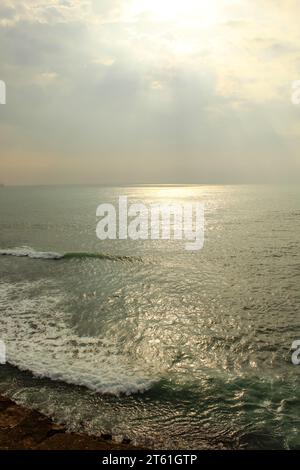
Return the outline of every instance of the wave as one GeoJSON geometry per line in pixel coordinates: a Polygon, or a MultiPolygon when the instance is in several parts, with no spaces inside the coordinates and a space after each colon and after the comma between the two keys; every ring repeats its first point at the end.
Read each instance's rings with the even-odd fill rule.
{"type": "Polygon", "coordinates": [[[142,261],[142,259],[138,257],[129,256],[123,255],[113,255],[102,253],[80,252],[69,252],[62,254],[54,252],[47,252],[37,251],[33,248],[24,246],[25,247],[18,247],[10,249],[0,249],[0,256],[5,256],[26,257],[34,259],[59,260],[92,258],[95,259],[100,259],[114,261],[127,261],[131,262],[138,261],[142,261]]]}
{"type": "Polygon", "coordinates": [[[32,258],[35,259],[62,259],[64,255],[58,254],[60,253],[50,252],[43,252],[37,251],[29,247],[23,246],[25,247],[20,247],[9,249],[1,249],[0,251],[0,255],[5,256],[26,257],[32,258]]]}
{"type": "MultiPolygon", "coordinates": [[[[120,376],[116,375],[121,371],[121,366],[116,370],[112,370],[111,377],[107,377],[107,371],[103,370],[105,378],[101,377],[101,373],[94,371],[87,371],[85,364],[80,368],[71,367],[71,364],[67,364],[63,369],[58,362],[52,364],[32,361],[27,363],[19,358],[16,360],[9,357],[6,363],[22,372],[26,372],[38,379],[48,379],[54,382],[58,382],[81,387],[88,389],[95,393],[102,395],[108,395],[117,397],[124,396],[129,396],[133,394],[142,394],[150,390],[157,381],[144,377],[139,377],[122,372],[120,376]]],[[[104,364],[106,366],[111,364],[104,364]]]]}
{"type": "Polygon", "coordinates": [[[61,259],[69,259],[84,258],[105,259],[113,261],[127,261],[131,262],[138,261],[142,261],[142,258],[138,257],[129,256],[123,255],[113,255],[102,253],[79,252],[69,252],[71,253],[66,253],[62,255],[61,259]]]}
{"type": "Polygon", "coordinates": [[[51,281],[38,280],[13,283],[4,282],[0,281],[0,312],[6,312],[1,318],[0,327],[0,337],[6,346],[6,366],[13,366],[38,378],[47,378],[51,380],[78,386],[83,386],[96,393],[115,396],[128,395],[144,392],[152,387],[156,380],[146,367],[143,362],[131,357],[116,340],[114,332],[108,326],[100,336],[79,335],[76,329],[70,327],[73,321],[73,313],[61,307],[65,300],[65,293],[56,288],[56,283],[51,281]]]}

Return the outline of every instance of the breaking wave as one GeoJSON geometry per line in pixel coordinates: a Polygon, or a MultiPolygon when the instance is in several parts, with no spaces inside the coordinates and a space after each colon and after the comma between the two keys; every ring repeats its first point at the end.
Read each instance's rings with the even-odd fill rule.
{"type": "Polygon", "coordinates": [[[0,282],[0,311],[5,312],[0,322],[0,337],[6,345],[6,362],[22,371],[27,371],[36,377],[49,379],[79,386],[83,386],[99,394],[119,396],[142,393],[151,388],[155,381],[143,365],[138,363],[127,355],[122,348],[118,348],[109,330],[105,331],[102,336],[81,336],[69,326],[73,315],[69,312],[61,310],[60,305],[64,298],[63,294],[59,291],[52,291],[52,296],[41,292],[45,286],[41,280],[34,282],[24,282],[13,284],[0,282]],[[39,294],[32,296],[33,291],[39,290],[39,294]]]}
{"type": "Polygon", "coordinates": [[[10,249],[0,249],[0,256],[5,256],[26,257],[34,259],[56,260],[77,259],[83,259],[88,258],[108,260],[115,261],[127,261],[131,262],[138,261],[142,261],[142,259],[138,257],[129,256],[123,255],[113,255],[102,253],[80,252],[69,252],[62,254],[54,252],[42,251],[38,251],[30,247],[23,246],[25,247],[18,247],[10,249]]]}

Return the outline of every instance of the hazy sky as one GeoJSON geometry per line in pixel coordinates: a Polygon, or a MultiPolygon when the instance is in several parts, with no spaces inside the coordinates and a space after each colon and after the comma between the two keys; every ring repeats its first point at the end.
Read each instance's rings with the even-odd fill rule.
{"type": "Polygon", "coordinates": [[[292,83],[300,78],[300,0],[0,0],[0,79],[7,83],[7,104],[0,107],[0,182],[8,184],[61,183],[168,183],[300,181],[300,107],[291,103],[292,83]]]}

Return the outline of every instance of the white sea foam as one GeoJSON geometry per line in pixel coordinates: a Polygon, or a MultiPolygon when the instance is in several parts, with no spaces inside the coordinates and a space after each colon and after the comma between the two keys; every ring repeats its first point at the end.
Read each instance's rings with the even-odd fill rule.
{"type": "Polygon", "coordinates": [[[7,283],[0,283],[0,314],[3,313],[0,325],[0,338],[5,341],[7,352],[7,362],[22,370],[26,370],[39,377],[44,377],[86,387],[101,394],[126,395],[144,391],[150,388],[153,382],[143,368],[117,347],[108,330],[102,337],[83,337],[78,335],[76,331],[72,329],[72,314],[62,310],[61,302],[64,298],[63,294],[48,282],[42,281],[11,284],[7,283]]]}
{"type": "Polygon", "coordinates": [[[11,249],[1,249],[0,251],[0,255],[5,256],[26,257],[37,259],[60,259],[64,256],[60,254],[55,252],[43,252],[37,251],[30,247],[24,246],[22,247],[18,247],[11,249]]]}

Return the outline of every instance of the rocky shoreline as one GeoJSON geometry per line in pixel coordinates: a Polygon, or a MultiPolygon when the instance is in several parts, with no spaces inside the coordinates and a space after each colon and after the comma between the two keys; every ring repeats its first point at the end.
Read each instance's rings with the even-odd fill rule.
{"type": "Polygon", "coordinates": [[[94,437],[82,434],[73,433],[69,433],[65,426],[55,424],[52,420],[38,412],[16,404],[6,397],[0,396],[0,450],[125,450],[136,449],[129,442],[117,443],[113,441],[111,435],[103,435],[100,437],[94,437]]]}

